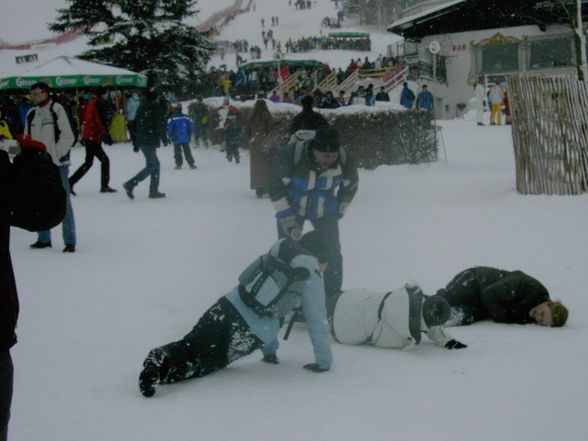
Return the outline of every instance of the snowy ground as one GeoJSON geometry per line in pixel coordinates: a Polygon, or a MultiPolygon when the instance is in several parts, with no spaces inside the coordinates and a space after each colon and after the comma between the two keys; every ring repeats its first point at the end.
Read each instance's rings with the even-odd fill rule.
{"type": "MultiPolygon", "coordinates": [[[[330,373],[313,376],[300,367],[313,359],[305,328],[299,326],[280,350],[281,366],[267,366],[257,353],[208,378],[161,388],[152,400],[140,396],[136,380],[147,350],[183,336],[209,305],[232,287],[242,268],[271,245],[276,236],[272,207],[267,199],[257,200],[249,188],[248,154],[240,165],[228,164],[218,149],[195,150],[198,170],[174,170],[171,147],[158,151],[163,166],[161,189],[169,195],[165,200],[148,200],[146,182],[137,188],[134,202],[122,194],[99,194],[99,164],[78,184],[74,205],[78,235],[78,252],[64,256],[59,228],[54,230],[53,249],[29,250],[36,235],[15,228],[12,235],[12,251],[21,299],[19,342],[12,351],[16,370],[10,441],[211,440],[301,441],[306,440],[477,441],[588,440],[588,355],[585,349],[588,330],[586,286],[588,197],[522,196],[514,191],[515,173],[510,130],[506,127],[476,127],[472,121],[442,122],[448,162],[414,166],[381,167],[373,171],[360,171],[360,191],[341,225],[346,288],[366,288],[388,291],[412,278],[431,294],[459,271],[475,264],[523,270],[541,280],[571,311],[569,323],[562,329],[482,323],[449,331],[470,346],[463,351],[446,351],[426,341],[411,352],[334,345],[335,365],[330,373]]],[[[261,46],[260,17],[280,16],[279,38],[319,35],[321,18],[335,14],[333,1],[317,0],[310,13],[289,8],[286,0],[256,0],[256,12],[237,17],[217,39],[245,38],[261,46]]],[[[40,27],[54,19],[53,9],[67,5],[64,0],[3,0],[8,11],[0,16],[0,39],[14,43],[52,36],[40,27]]],[[[118,187],[143,166],[143,158],[127,145],[106,147],[111,159],[112,186],[118,187]]],[[[377,56],[395,38],[388,34],[373,34],[374,52],[316,51],[306,55],[344,68],[352,57],[377,56]]],[[[51,50],[38,52],[40,61],[60,54],[74,55],[85,49],[84,37],[51,50]]],[[[229,0],[199,0],[200,21],[231,4],[229,0]]],[[[0,51],[0,72],[5,75],[18,52],[0,51]]],[[[83,161],[83,149],[73,149],[74,168],[83,161]]]]}
{"type": "MultiPolygon", "coordinates": [[[[159,149],[162,166],[161,190],[169,196],[163,200],[148,200],[146,182],[137,188],[134,202],[122,194],[100,194],[98,164],[78,185],[74,205],[78,235],[78,252],[64,256],[60,230],[54,229],[53,249],[29,250],[36,235],[14,228],[11,247],[21,296],[20,340],[13,350],[16,372],[11,441],[195,440],[394,440],[521,441],[543,439],[582,441],[588,438],[588,356],[584,347],[588,335],[586,266],[588,197],[521,196],[514,189],[514,167],[510,131],[508,127],[478,127],[468,121],[442,122],[448,162],[411,166],[384,166],[372,171],[360,170],[360,191],[341,225],[345,278],[344,287],[390,290],[411,278],[430,293],[447,283],[456,272],[476,264],[523,270],[539,279],[571,309],[569,324],[559,329],[482,322],[469,327],[449,329],[452,335],[470,346],[462,351],[450,351],[436,347],[427,340],[410,352],[333,344],[335,363],[331,372],[315,376],[300,369],[313,358],[305,328],[298,327],[280,349],[281,366],[261,364],[259,352],[210,377],[161,388],[151,400],[141,397],[136,382],[143,358],[151,348],[183,336],[210,304],[232,287],[240,270],[272,244],[276,236],[272,208],[267,199],[257,200],[249,187],[248,154],[240,165],[228,163],[217,149],[194,149],[199,169],[174,171],[171,147],[159,149]]],[[[143,165],[143,157],[121,144],[107,148],[112,164],[112,185],[117,188],[143,165]]],[[[77,147],[72,155],[75,167],[82,163],[83,151],[77,147]]]]}

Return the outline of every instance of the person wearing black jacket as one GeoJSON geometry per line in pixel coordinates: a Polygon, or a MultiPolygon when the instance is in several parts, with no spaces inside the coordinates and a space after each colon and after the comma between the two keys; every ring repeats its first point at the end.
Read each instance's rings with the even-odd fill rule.
{"type": "Polygon", "coordinates": [[[313,110],[313,99],[309,94],[301,99],[302,111],[294,117],[290,130],[290,134],[294,134],[299,130],[316,130],[325,127],[329,127],[329,125],[325,118],[319,113],[313,110]]]}
{"type": "Polygon", "coordinates": [[[9,249],[10,227],[15,226],[31,231],[47,230],[59,224],[65,216],[66,195],[63,187],[58,169],[47,152],[44,144],[34,140],[29,136],[20,135],[19,142],[22,150],[11,163],[6,151],[0,150],[0,441],[6,441],[12,394],[13,370],[10,349],[16,342],[15,330],[19,309],[16,286],[9,249]]]}
{"type": "Polygon", "coordinates": [[[166,134],[166,118],[164,107],[157,100],[157,94],[151,90],[145,93],[145,100],[140,104],[135,118],[136,126],[136,144],[145,157],[146,162],[145,167],[129,180],[122,185],[129,199],[134,199],[134,188],[142,181],[150,176],[149,195],[149,199],[162,198],[167,195],[159,191],[160,173],[160,163],[155,150],[160,147],[161,143],[167,146],[168,142],[166,134]]]}
{"type": "Polygon", "coordinates": [[[558,301],[552,301],[546,288],[537,280],[520,271],[508,271],[490,267],[474,267],[465,270],[456,275],[446,287],[437,291],[436,295],[443,297],[451,306],[452,314],[447,326],[466,325],[489,318],[500,323],[511,323],[526,324],[535,322],[544,326],[563,326],[567,320],[568,314],[567,308],[558,301]]]}

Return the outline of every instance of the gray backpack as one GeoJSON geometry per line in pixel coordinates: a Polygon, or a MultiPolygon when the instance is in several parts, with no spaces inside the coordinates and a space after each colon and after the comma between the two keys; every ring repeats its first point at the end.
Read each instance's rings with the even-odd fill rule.
{"type": "Polygon", "coordinates": [[[270,317],[281,318],[297,306],[302,295],[303,283],[297,283],[306,281],[310,276],[308,269],[301,267],[293,268],[273,255],[272,251],[259,257],[244,270],[239,277],[239,295],[245,304],[262,317],[270,317]]]}

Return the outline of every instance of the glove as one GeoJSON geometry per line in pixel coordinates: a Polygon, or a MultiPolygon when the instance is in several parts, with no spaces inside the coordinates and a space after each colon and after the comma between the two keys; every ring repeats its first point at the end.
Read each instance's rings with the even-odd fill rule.
{"type": "Polygon", "coordinates": [[[298,223],[297,219],[295,215],[291,215],[280,219],[280,224],[284,232],[291,238],[295,240],[299,240],[302,235],[302,227],[298,223]]]}
{"type": "Polygon", "coordinates": [[[112,145],[113,143],[113,141],[111,135],[108,133],[107,133],[103,135],[102,140],[106,145],[112,145]]]}
{"type": "Polygon", "coordinates": [[[162,136],[161,141],[164,147],[169,145],[169,139],[166,135],[162,136]]]}
{"type": "Polygon", "coordinates": [[[262,359],[263,362],[271,364],[279,364],[279,360],[277,356],[278,355],[272,354],[274,355],[264,355],[264,357],[262,359]]]}
{"type": "Polygon", "coordinates": [[[133,148],[133,152],[138,153],[140,150],[138,147],[134,146],[133,148]]]}
{"type": "Polygon", "coordinates": [[[320,373],[328,371],[330,369],[321,368],[318,364],[314,363],[310,363],[303,366],[303,369],[315,373],[320,373]]]}
{"type": "Polygon", "coordinates": [[[452,339],[446,343],[445,348],[450,349],[458,349],[467,348],[467,345],[464,344],[454,339],[452,339]]]}

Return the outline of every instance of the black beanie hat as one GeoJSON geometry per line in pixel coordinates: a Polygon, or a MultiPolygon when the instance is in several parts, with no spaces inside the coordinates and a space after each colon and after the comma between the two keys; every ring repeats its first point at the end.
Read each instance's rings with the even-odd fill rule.
{"type": "Polygon", "coordinates": [[[323,152],[339,152],[341,144],[340,137],[340,131],[334,128],[327,127],[316,130],[315,135],[312,141],[312,149],[323,152]]]}
{"type": "Polygon", "coordinates": [[[425,296],[423,303],[423,317],[427,326],[429,327],[440,326],[448,320],[450,316],[450,306],[444,298],[440,296],[425,296]]]}
{"type": "Polygon", "coordinates": [[[313,230],[303,235],[299,241],[299,245],[308,251],[318,259],[319,263],[327,263],[329,260],[329,249],[327,244],[322,235],[318,231],[313,230]]]}

